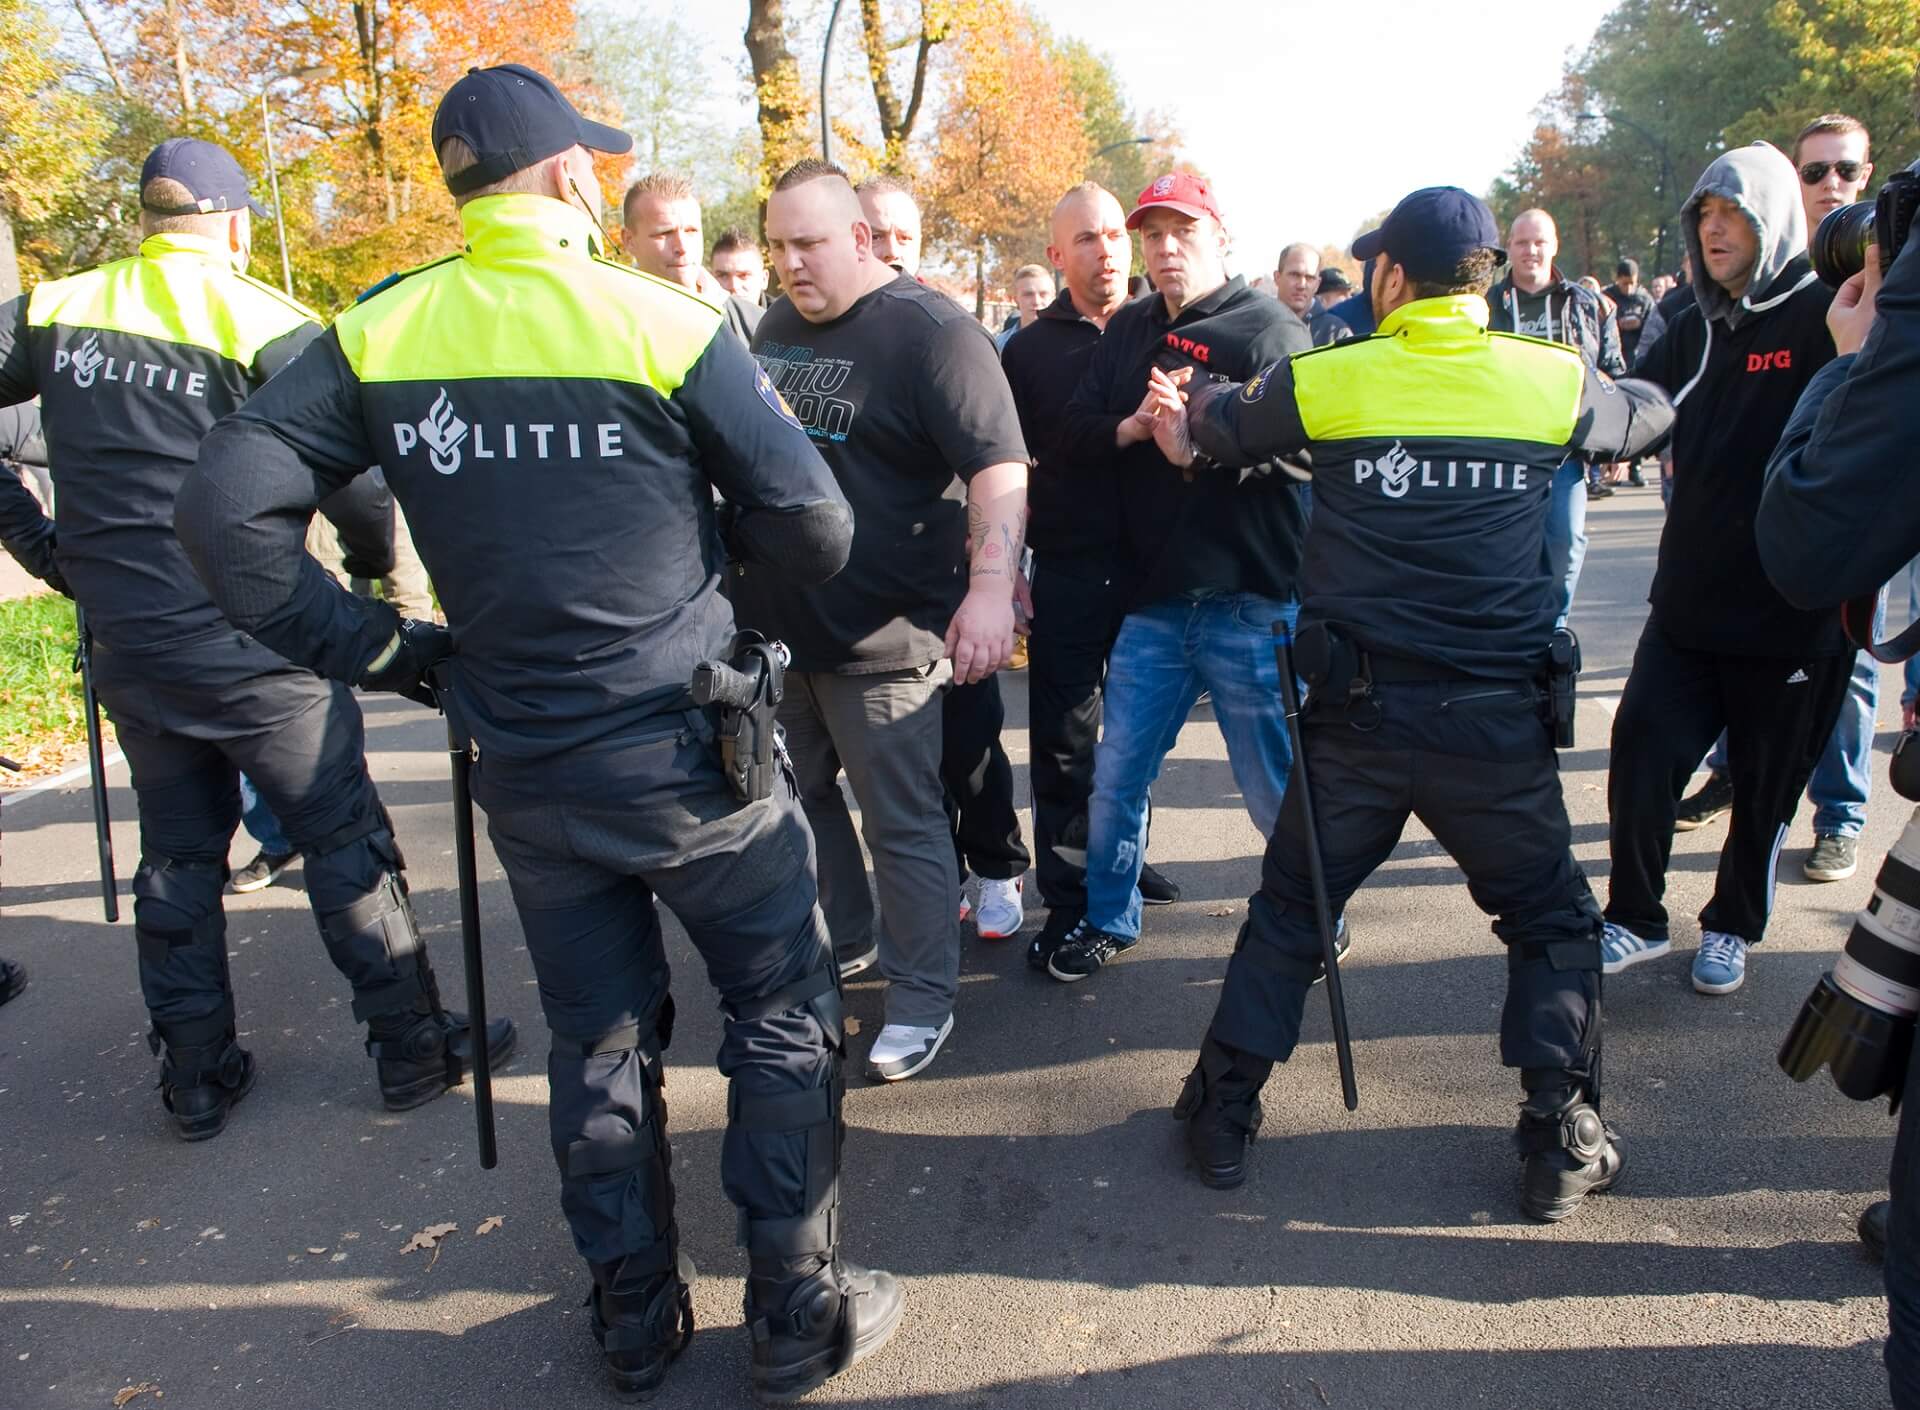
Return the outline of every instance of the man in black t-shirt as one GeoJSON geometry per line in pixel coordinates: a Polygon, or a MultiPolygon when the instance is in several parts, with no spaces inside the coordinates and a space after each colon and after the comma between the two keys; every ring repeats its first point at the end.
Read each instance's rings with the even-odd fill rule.
{"type": "Polygon", "coordinates": [[[843,172],[824,162],[804,161],[782,176],[767,206],[767,243],[787,297],[766,312],[753,343],[754,354],[830,466],[855,515],[854,545],[846,569],[824,585],[799,590],[753,572],[738,578],[734,595],[740,624],[785,641],[793,655],[780,712],[818,849],[821,901],[844,972],[875,952],[875,918],[861,854],[837,779],[844,767],[858,801],[882,901],[877,960],[888,981],[886,1024],[869,1054],[868,1075],[881,1081],[908,1078],[931,1062],[952,1027],[958,975],[958,890],[940,777],[943,686],[986,679],[1012,655],[1014,578],[1024,540],[1027,451],[991,339],[956,303],[895,271],[874,254],[872,231],[843,172]]]}

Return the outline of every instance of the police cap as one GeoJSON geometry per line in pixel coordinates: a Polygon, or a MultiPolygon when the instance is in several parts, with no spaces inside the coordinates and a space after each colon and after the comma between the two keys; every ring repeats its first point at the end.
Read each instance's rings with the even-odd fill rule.
{"type": "Polygon", "coordinates": [[[1402,199],[1380,227],[1359,237],[1352,246],[1352,256],[1367,263],[1383,251],[1417,280],[1443,281],[1472,253],[1484,249],[1494,251],[1502,263],[1507,255],[1491,212],[1484,201],[1459,187],[1423,187],[1402,199]]]}
{"type": "Polygon", "coordinates": [[[159,144],[147,157],[140,176],[142,192],[151,182],[165,178],[181,184],[193,197],[190,203],[164,207],[142,202],[142,209],[159,216],[197,215],[246,209],[264,218],[269,212],[250,198],[248,180],[235,158],[226,149],[208,141],[190,138],[173,138],[159,144]]]}
{"type": "Polygon", "coordinates": [[[522,65],[510,64],[484,69],[473,68],[450,88],[435,111],[431,138],[436,154],[447,139],[458,136],[476,153],[476,163],[447,178],[448,191],[456,197],[493,183],[577,145],[612,154],[628,153],[634,143],[630,134],[584,119],[548,77],[522,65]]]}

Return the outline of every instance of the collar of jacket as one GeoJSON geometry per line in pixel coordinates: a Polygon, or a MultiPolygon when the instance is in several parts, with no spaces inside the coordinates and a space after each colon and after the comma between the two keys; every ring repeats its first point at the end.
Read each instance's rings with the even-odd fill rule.
{"type": "Polygon", "coordinates": [[[1393,310],[1377,327],[1375,336],[1403,338],[1414,344],[1439,344],[1483,339],[1490,325],[1490,310],[1484,296],[1466,294],[1415,300],[1393,310]]]}
{"type": "Polygon", "coordinates": [[[482,265],[531,260],[574,259],[585,261],[601,254],[602,231],[577,208],[551,197],[521,193],[513,193],[477,198],[459,209],[466,254],[482,265]]]}
{"type": "Polygon", "coordinates": [[[1183,307],[1178,316],[1170,316],[1164,295],[1157,292],[1150,295],[1153,301],[1151,316],[1156,323],[1169,327],[1191,318],[1208,316],[1219,311],[1232,300],[1247,292],[1248,287],[1243,276],[1235,275],[1224,281],[1220,286],[1183,307]]]}
{"type": "Polygon", "coordinates": [[[148,234],[140,243],[139,256],[149,259],[180,257],[201,259],[230,268],[230,252],[222,242],[210,237],[182,232],[148,234]]]}

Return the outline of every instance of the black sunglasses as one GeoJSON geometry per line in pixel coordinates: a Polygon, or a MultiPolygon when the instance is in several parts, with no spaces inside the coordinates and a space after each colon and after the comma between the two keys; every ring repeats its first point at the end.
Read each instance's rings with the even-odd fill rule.
{"type": "Polygon", "coordinates": [[[1799,175],[1804,184],[1811,186],[1817,185],[1825,179],[1830,170],[1836,173],[1843,182],[1851,183],[1859,180],[1865,167],[1865,163],[1849,160],[1835,162],[1817,161],[1807,163],[1799,168],[1799,175]]]}

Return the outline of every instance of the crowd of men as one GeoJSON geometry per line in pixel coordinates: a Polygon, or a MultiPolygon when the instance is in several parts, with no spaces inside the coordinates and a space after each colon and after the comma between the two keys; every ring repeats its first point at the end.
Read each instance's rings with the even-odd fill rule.
{"type": "Polygon", "coordinates": [[[474,744],[473,787],[512,888],[551,1036],[549,1113],[563,1209],[593,1282],[592,1322],[616,1390],[651,1394],[692,1330],[673,1202],[662,1063],[673,1022],[656,902],[678,916],[722,996],[729,1098],[722,1178],[740,1213],[757,1389],[797,1396],[881,1346],[900,1320],[901,1286],[841,1252],[842,984],[877,965],[886,1013],[862,1066],[879,1083],[926,1072],[956,1026],[962,940],[1024,934],[1029,871],[1044,912],[1025,958],[1054,982],[1082,983],[1143,942],[1145,909],[1180,895],[1148,862],[1152,785],[1203,694],[1267,856],[1178,1111],[1205,1184],[1240,1184],[1272,1070],[1294,1052],[1307,993],[1346,946],[1345,904],[1418,815],[1453,856],[1510,957],[1500,1056],[1519,1076],[1523,1212],[1558,1221],[1621,1177],[1621,1145],[1600,1114],[1601,977],[1669,952],[1664,882],[1674,830],[1733,814],[1691,979],[1702,995],[1732,993],[1765,932],[1780,841],[1811,778],[1819,835],[1808,876],[1850,876],[1868,789],[1875,679],[1826,614],[1795,609],[1767,581],[1751,531],[1767,462],[1801,391],[1837,350],[1806,250],[1809,225],[1870,180],[1865,128],[1838,115],[1712,162],[1679,213],[1687,263],[1643,289],[1630,258],[1607,287],[1562,274],[1552,216],[1528,209],[1499,231],[1481,200],[1450,186],[1415,191],[1354,247],[1358,286],[1302,241],[1280,251],[1269,295],[1229,270],[1228,219],[1203,177],[1168,172],[1129,201],[1087,182],[1053,207],[1046,258],[1010,279],[1015,315],[997,336],[920,277],[922,215],[907,185],[802,160],[774,184],[763,231],[706,232],[692,183],[657,171],[624,193],[613,262],[591,157],[631,140],[580,117],[548,79],[511,65],[462,77],[435,114],[433,146],[464,226],[463,251],[381,283],[331,324],[249,277],[248,180],[219,147],[175,138],[142,170],[140,254],[43,285],[0,311],[0,402],[40,401],[55,512],[12,481],[0,484],[0,539],[28,569],[81,603],[141,813],[135,946],[168,1113],[184,1140],[218,1136],[256,1073],[237,1037],[220,890],[268,884],[294,853],[389,1108],[428,1102],[515,1046],[509,1019],[480,1034],[443,1004],[409,903],[400,846],[367,772],[356,685],[438,704],[474,744]],[[1657,452],[1669,508],[1645,626],[1615,721],[1609,788],[1611,879],[1602,905],[1574,859],[1554,754],[1553,642],[1574,612],[1588,500],[1657,452]],[[719,768],[716,715],[687,693],[697,664],[738,654],[736,629],[785,644],[780,771],[753,797],[719,768]],[[1023,836],[999,686],[1025,638],[1034,837],[1023,836]],[[1306,717],[1287,721],[1275,633],[1297,636],[1306,717]],[[227,875],[244,796],[262,851],[253,876],[227,875]],[[1290,779],[1304,762],[1321,802],[1315,821],[1290,779]],[[1681,796],[1718,736],[1712,783],[1681,796]]]}

